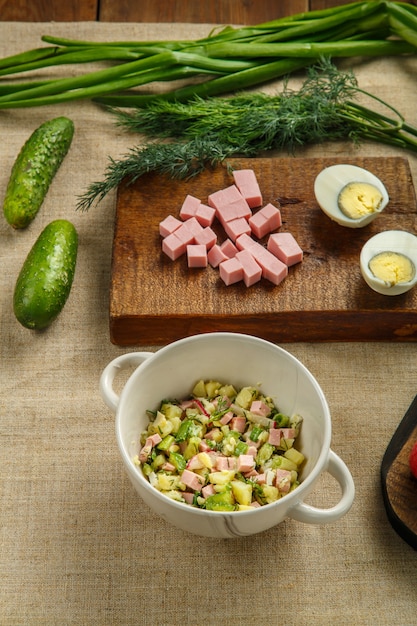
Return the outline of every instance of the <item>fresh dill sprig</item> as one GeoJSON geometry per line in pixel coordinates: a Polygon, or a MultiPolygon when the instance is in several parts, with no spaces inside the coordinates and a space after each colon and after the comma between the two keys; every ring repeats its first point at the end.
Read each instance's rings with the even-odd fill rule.
{"type": "Polygon", "coordinates": [[[227,98],[216,97],[205,99],[197,97],[186,103],[161,100],[131,111],[110,109],[118,125],[131,132],[138,132],[150,139],[143,145],[133,148],[124,158],[117,160],[111,159],[102,181],[93,183],[80,198],[77,208],[86,211],[96,200],[100,201],[123,181],[130,184],[146,173],[153,172],[184,179],[197,175],[206,167],[213,167],[233,156],[254,157],[266,151],[285,149],[292,153],[299,147],[309,144],[344,139],[357,143],[365,139],[417,151],[417,129],[406,123],[398,111],[375,96],[360,89],[353,72],[340,72],[330,61],[322,60],[320,65],[309,69],[306,80],[298,91],[291,90],[286,79],[281,94],[245,93],[227,98]],[[366,96],[396,115],[394,119],[354,101],[358,96],[366,96]]]}
{"type": "Polygon", "coordinates": [[[100,202],[112,190],[119,186],[122,182],[133,183],[145,174],[152,172],[164,174],[173,179],[181,179],[193,177],[208,167],[213,167],[234,154],[235,150],[231,146],[223,145],[219,143],[201,139],[197,139],[182,143],[150,143],[146,145],[132,148],[122,160],[115,160],[111,157],[103,180],[91,184],[85,194],[81,196],[77,205],[77,209],[84,211],[88,210],[95,201],[100,202]]]}

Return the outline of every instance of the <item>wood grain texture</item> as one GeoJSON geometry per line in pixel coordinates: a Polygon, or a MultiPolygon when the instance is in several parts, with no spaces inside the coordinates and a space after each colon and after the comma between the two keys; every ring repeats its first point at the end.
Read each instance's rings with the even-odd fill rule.
{"type": "Polygon", "coordinates": [[[157,175],[145,175],[137,184],[121,187],[118,192],[112,263],[112,275],[110,301],[110,334],[112,342],[119,345],[160,344],[195,333],[224,330],[246,332],[274,341],[355,341],[370,340],[417,341],[417,294],[415,290],[396,297],[382,296],[369,289],[360,275],[359,258],[361,247],[375,232],[396,228],[417,232],[416,198],[407,159],[397,157],[379,158],[366,157],[342,160],[367,168],[384,181],[391,199],[383,214],[370,225],[362,229],[349,229],[339,226],[324,215],[316,203],[313,188],[315,177],[325,166],[341,161],[327,158],[235,159],[229,162],[236,168],[253,168],[259,180],[265,203],[280,201],[284,230],[293,234],[304,251],[304,262],[290,268],[288,277],[277,287],[264,280],[248,289],[241,283],[225,287],[216,269],[189,270],[183,257],[174,262],[162,253],[158,224],[169,214],[177,215],[187,193],[204,201],[211,192],[229,185],[233,181],[224,166],[205,172],[191,181],[173,181],[157,175]]]}
{"type": "Polygon", "coordinates": [[[417,480],[412,476],[409,465],[409,458],[413,444],[417,441],[417,396],[416,396],[393,436],[388,446],[381,465],[381,479],[384,502],[389,520],[399,535],[417,550],[417,480]]]}
{"type": "MultiPolygon", "coordinates": [[[[275,0],[207,0],[203,3],[192,0],[144,0],[140,2],[129,0],[70,0],[66,2],[41,0],[0,0],[0,21],[48,22],[53,21],[94,21],[117,22],[149,22],[153,23],[166,22],[233,24],[257,24],[284,16],[306,11],[317,10],[347,4],[351,0],[283,0],[279,3],[275,0]]],[[[415,0],[410,3],[416,4],[415,0]]]]}
{"type": "Polygon", "coordinates": [[[140,2],[131,2],[124,0],[117,2],[113,0],[100,0],[100,20],[114,22],[120,21],[147,22],[211,23],[222,24],[257,24],[287,15],[309,10],[309,0],[284,0],[280,2],[273,0],[220,0],[209,2],[197,2],[193,0],[182,0],[167,2],[156,2],[152,0],[144,0],[140,2]]]}
{"type": "Polygon", "coordinates": [[[66,21],[70,22],[77,21],[96,21],[98,13],[98,0],[66,0],[64,3],[59,0],[54,0],[50,1],[46,0],[0,0],[0,21],[16,21],[33,22],[66,21]]]}

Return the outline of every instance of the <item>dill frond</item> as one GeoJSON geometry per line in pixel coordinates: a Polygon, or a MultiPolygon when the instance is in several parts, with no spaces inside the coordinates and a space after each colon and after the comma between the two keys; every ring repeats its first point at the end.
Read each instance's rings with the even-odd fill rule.
{"type": "Polygon", "coordinates": [[[109,109],[114,116],[116,123],[131,132],[138,132],[150,139],[142,146],[133,148],[126,156],[118,161],[111,159],[102,181],[93,183],[79,199],[77,208],[85,211],[96,201],[102,200],[108,192],[123,182],[133,183],[141,176],[152,171],[173,178],[191,178],[207,167],[213,167],[232,156],[254,157],[266,151],[285,148],[292,155],[298,148],[308,144],[347,139],[357,144],[362,140],[371,140],[417,151],[417,129],[407,123],[395,109],[375,96],[360,89],[353,72],[341,72],[328,60],[321,60],[320,64],[309,68],[306,79],[298,91],[290,89],[287,78],[281,93],[274,95],[247,92],[226,98],[215,97],[204,99],[197,97],[186,103],[165,100],[155,101],[144,107],[129,111],[109,109]],[[366,107],[354,101],[359,95],[366,96],[386,108],[396,119],[366,107]]]}

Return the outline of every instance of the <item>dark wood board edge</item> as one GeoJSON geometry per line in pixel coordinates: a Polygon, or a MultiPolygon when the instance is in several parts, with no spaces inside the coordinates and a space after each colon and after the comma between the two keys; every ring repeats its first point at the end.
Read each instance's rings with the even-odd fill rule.
{"type": "Polygon", "coordinates": [[[413,549],[417,550],[417,482],[411,474],[408,463],[409,454],[414,441],[417,441],[417,395],[410,406],[388,445],[381,464],[381,483],[383,499],[388,519],[398,535],[404,539],[413,549]]]}
{"type": "Polygon", "coordinates": [[[344,311],[306,311],[282,312],[278,314],[244,316],[239,318],[207,315],[187,317],[173,315],[160,320],[151,317],[141,316],[110,317],[110,337],[112,343],[123,346],[148,345],[162,345],[190,335],[215,331],[238,332],[249,334],[278,343],[302,342],[375,341],[417,342],[417,311],[387,314],[387,311],[364,311],[356,313],[344,311]],[[306,337],[306,326],[310,330],[306,337]]]}

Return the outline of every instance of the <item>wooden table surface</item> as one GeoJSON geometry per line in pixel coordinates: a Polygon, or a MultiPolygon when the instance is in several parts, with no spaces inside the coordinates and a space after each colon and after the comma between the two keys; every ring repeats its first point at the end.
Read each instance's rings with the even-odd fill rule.
{"type": "Polygon", "coordinates": [[[0,21],[23,21],[27,22],[68,21],[139,22],[161,22],[254,24],[303,11],[316,10],[348,3],[347,0],[278,0],[207,0],[203,2],[194,0],[182,0],[178,2],[171,0],[117,0],[68,0],[64,2],[57,0],[12,0],[0,0],[0,21]]]}

